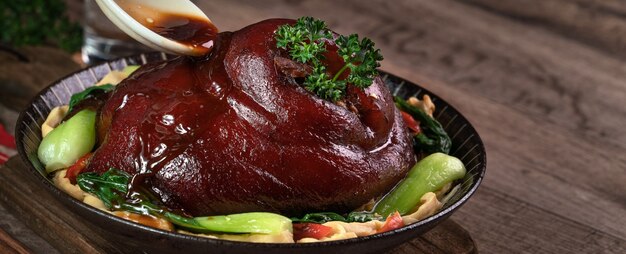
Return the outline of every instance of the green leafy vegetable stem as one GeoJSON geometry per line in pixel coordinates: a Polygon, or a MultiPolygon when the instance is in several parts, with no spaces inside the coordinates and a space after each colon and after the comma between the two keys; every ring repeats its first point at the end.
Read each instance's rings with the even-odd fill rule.
{"type": "Polygon", "coordinates": [[[466,173],[465,167],[460,160],[452,156],[441,153],[434,153],[424,158],[420,161],[410,170],[408,174],[393,190],[377,203],[374,209],[375,212],[384,216],[388,216],[397,210],[401,215],[405,215],[410,212],[420,203],[420,198],[428,192],[434,192],[440,189],[446,184],[454,181],[463,178],[466,173]]]}
{"type": "Polygon", "coordinates": [[[422,132],[419,133],[414,137],[416,153],[422,151],[428,154],[438,152],[448,154],[452,145],[452,141],[440,123],[420,109],[409,104],[401,98],[395,97],[394,99],[397,107],[401,110],[409,114],[419,121],[422,132]]]}
{"type": "Polygon", "coordinates": [[[100,176],[96,173],[89,172],[81,174],[77,177],[77,183],[82,190],[98,197],[104,204],[108,208],[112,210],[122,210],[140,214],[157,216],[165,218],[174,224],[190,231],[200,233],[251,233],[274,234],[287,230],[292,230],[291,219],[278,214],[262,212],[245,213],[219,216],[191,217],[183,216],[170,211],[161,204],[157,204],[157,199],[152,196],[146,191],[140,191],[127,196],[129,182],[131,177],[126,173],[120,170],[112,168],[100,176]]]}
{"type": "Polygon", "coordinates": [[[79,112],[68,120],[62,123],[44,137],[38,149],[38,157],[45,166],[48,173],[73,165],[78,159],[92,150],[95,144],[96,138],[95,130],[96,112],[90,109],[86,109],[79,112]]]}

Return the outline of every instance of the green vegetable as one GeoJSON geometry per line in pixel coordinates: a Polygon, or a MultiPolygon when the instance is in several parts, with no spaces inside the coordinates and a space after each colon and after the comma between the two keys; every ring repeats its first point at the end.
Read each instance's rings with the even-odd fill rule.
{"type": "Polygon", "coordinates": [[[274,234],[286,230],[291,230],[291,220],[288,218],[278,214],[262,212],[253,212],[249,213],[245,213],[220,216],[196,217],[195,221],[204,228],[212,231],[232,233],[255,233],[274,234]]]}
{"type": "Polygon", "coordinates": [[[300,222],[305,223],[303,222],[318,223],[325,223],[331,221],[354,222],[365,222],[373,220],[382,220],[383,217],[374,214],[370,212],[352,212],[348,214],[345,217],[339,214],[331,212],[324,212],[320,213],[313,213],[307,214],[301,218],[290,218],[294,222],[300,222]]]}
{"type": "Polygon", "coordinates": [[[428,192],[433,192],[438,190],[448,183],[464,177],[466,170],[462,162],[457,158],[441,153],[434,153],[424,158],[420,161],[411,169],[406,177],[388,194],[380,201],[376,205],[374,209],[375,212],[384,216],[388,216],[397,210],[402,215],[409,213],[420,203],[420,198],[428,192]]]}
{"type": "MultiPolygon", "coordinates": [[[[73,94],[70,100],[68,112],[72,111],[74,107],[82,101],[89,98],[101,93],[107,93],[113,91],[115,88],[115,86],[111,84],[104,84],[106,85],[94,86],[90,87],[86,89],[79,93],[73,94]]],[[[135,65],[129,65],[120,71],[127,77],[129,76],[134,72],[141,66],[135,65]]]]}
{"type": "Polygon", "coordinates": [[[420,127],[422,131],[414,137],[415,149],[418,152],[422,151],[428,153],[432,153],[439,152],[447,154],[449,153],[452,143],[450,138],[439,122],[418,108],[411,105],[401,98],[395,97],[394,99],[397,107],[401,110],[413,116],[416,120],[420,122],[420,127]]]}
{"type": "Polygon", "coordinates": [[[161,204],[146,190],[139,190],[128,196],[128,186],[131,176],[124,172],[113,168],[101,175],[89,172],[78,175],[77,180],[78,186],[84,191],[92,194],[98,197],[104,204],[108,208],[112,210],[121,210],[141,214],[162,217],[177,225],[190,231],[202,233],[218,232],[231,233],[256,233],[271,234],[278,233],[284,230],[291,230],[291,220],[281,215],[270,213],[261,212],[236,214],[221,216],[216,216],[198,217],[192,218],[179,215],[170,211],[161,204]]]}
{"type": "Polygon", "coordinates": [[[79,112],[68,120],[62,123],[49,133],[42,141],[38,149],[38,157],[45,166],[47,172],[49,173],[59,169],[66,168],[74,164],[82,156],[90,152],[95,144],[96,135],[95,130],[96,112],[87,109],[79,112]]]}
{"type": "Polygon", "coordinates": [[[76,22],[71,22],[65,14],[66,8],[64,1],[60,0],[6,0],[0,2],[0,35],[0,42],[16,46],[54,44],[69,52],[75,52],[79,50],[82,44],[82,27],[76,22]]]}
{"type": "Polygon", "coordinates": [[[358,35],[340,36],[334,41],[338,48],[338,54],[343,58],[345,65],[331,77],[327,72],[327,66],[323,65],[324,54],[326,50],[325,40],[332,40],[332,33],[327,27],[326,22],[309,17],[302,17],[293,25],[283,25],[277,29],[276,34],[277,47],[288,50],[293,60],[312,65],[314,71],[305,78],[304,85],[306,89],[327,100],[336,101],[341,99],[345,93],[347,82],[361,88],[365,88],[371,85],[374,77],[379,74],[375,69],[380,66],[379,61],[383,60],[380,50],[374,48],[375,44],[370,39],[366,38],[359,40],[358,35]],[[346,70],[351,72],[345,80],[339,79],[346,70]]]}
{"type": "Polygon", "coordinates": [[[115,86],[114,86],[110,84],[107,84],[99,86],[94,86],[90,87],[79,93],[72,95],[71,99],[70,99],[68,112],[71,112],[76,105],[82,101],[93,96],[98,93],[106,93],[111,91],[115,89],[115,86]]]}
{"type": "MultiPolygon", "coordinates": [[[[82,173],[77,176],[77,185],[84,191],[95,195],[104,203],[107,208],[115,208],[120,209],[124,204],[126,202],[125,197],[130,179],[130,176],[124,172],[113,168],[101,175],[92,172],[82,173]]],[[[137,209],[133,209],[132,211],[137,211],[137,209]]],[[[141,209],[141,213],[145,212],[141,209]]]]}
{"type": "Polygon", "coordinates": [[[216,216],[194,217],[193,218],[181,216],[171,212],[163,212],[161,215],[177,226],[181,227],[193,232],[202,233],[213,233],[217,232],[224,233],[247,233],[270,234],[276,234],[286,230],[292,231],[292,223],[290,219],[278,214],[263,212],[255,212],[216,216]]]}

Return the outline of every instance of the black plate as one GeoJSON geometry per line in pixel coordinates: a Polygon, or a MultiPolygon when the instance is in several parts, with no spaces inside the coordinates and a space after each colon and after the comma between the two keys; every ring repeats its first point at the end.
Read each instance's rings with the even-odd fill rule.
{"type": "Polygon", "coordinates": [[[179,251],[186,253],[295,253],[378,253],[408,241],[427,231],[448,217],[464,203],[468,200],[478,187],[485,173],[486,165],[485,148],[478,134],[469,122],[455,109],[443,100],[419,86],[388,73],[382,73],[384,80],[394,95],[405,97],[429,94],[436,105],[435,117],[439,120],[454,141],[450,154],[461,159],[467,167],[468,173],[462,184],[462,189],[436,214],[416,223],[385,233],[345,240],[304,244],[268,244],[239,242],[211,239],[163,231],[130,222],[108,214],[78,201],[55,187],[50,179],[46,177],[45,171],[37,156],[37,150],[42,138],[40,127],[53,107],[67,104],[72,94],[79,92],[92,85],[112,70],[120,70],[129,65],[138,65],[167,59],[172,57],[161,53],[149,53],[116,60],[88,68],[69,75],[54,83],[40,92],[20,115],[17,126],[17,146],[20,155],[34,175],[42,182],[41,187],[50,190],[57,199],[78,215],[109,232],[103,237],[124,245],[127,248],[146,251],[151,253],[179,251]]]}

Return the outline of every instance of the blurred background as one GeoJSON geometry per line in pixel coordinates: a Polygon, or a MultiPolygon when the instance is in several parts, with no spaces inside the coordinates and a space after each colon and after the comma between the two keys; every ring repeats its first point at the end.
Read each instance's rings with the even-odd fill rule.
{"type": "MultiPolygon", "coordinates": [[[[384,53],[382,69],[417,83],[437,94],[459,109],[476,127],[488,149],[489,166],[487,178],[476,196],[453,217],[468,229],[480,249],[490,253],[528,252],[533,253],[623,253],[626,243],[625,218],[626,188],[626,102],[626,0],[375,0],[370,1],[290,0],[197,0],[196,2],[221,31],[235,30],[266,18],[279,17],[295,18],[306,15],[326,20],[331,28],[341,33],[356,33],[371,38],[384,53]]],[[[89,64],[146,50],[121,33],[100,14],[92,1],[70,0],[13,0],[0,2],[0,164],[15,153],[12,135],[18,114],[38,91],[60,78],[89,64]]]]}

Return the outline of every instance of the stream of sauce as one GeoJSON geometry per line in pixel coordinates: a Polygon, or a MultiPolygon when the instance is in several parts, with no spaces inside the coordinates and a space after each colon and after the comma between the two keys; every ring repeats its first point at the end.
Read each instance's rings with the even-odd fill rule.
{"type": "MultiPolygon", "coordinates": [[[[201,84],[208,83],[218,84],[217,80],[198,80],[197,76],[193,87],[174,87],[170,90],[156,90],[150,96],[158,97],[160,102],[152,105],[146,113],[151,116],[145,119],[141,125],[141,130],[138,138],[141,144],[141,150],[137,151],[135,165],[137,172],[132,178],[129,187],[127,198],[132,199],[144,185],[153,176],[168,162],[177,156],[196,140],[196,136],[203,131],[200,116],[210,116],[220,111],[213,107],[205,107],[201,105],[216,105],[212,98],[208,98],[199,90],[201,84]],[[182,94],[178,94],[177,89],[187,89],[182,94]]],[[[209,55],[215,46],[219,49],[220,45],[216,45],[218,38],[218,29],[210,20],[204,17],[197,17],[165,12],[131,0],[117,0],[118,5],[137,21],[154,32],[166,38],[188,46],[199,56],[209,55]]],[[[200,62],[212,60],[199,58],[188,62],[180,69],[193,70],[199,69],[200,62]]],[[[217,72],[226,77],[222,64],[215,64],[210,66],[217,72]]],[[[221,44],[228,44],[230,35],[224,37],[221,44]]],[[[172,84],[176,84],[176,76],[163,78],[173,78],[172,84]]],[[[219,84],[226,84],[226,80],[220,80],[219,84]]],[[[171,75],[171,73],[164,73],[164,75],[171,75]]],[[[173,0],[171,4],[177,4],[173,0]]]]}
{"type": "Polygon", "coordinates": [[[160,85],[155,89],[150,89],[151,82],[146,82],[133,86],[137,90],[131,89],[125,90],[129,94],[145,96],[150,96],[150,104],[145,112],[146,117],[140,125],[137,138],[141,146],[134,156],[136,172],[133,176],[129,185],[129,198],[143,186],[149,189],[145,184],[168,163],[179,156],[200,139],[200,135],[206,132],[211,126],[204,123],[221,115],[226,109],[226,103],[223,93],[232,85],[225,69],[223,60],[227,51],[221,48],[227,48],[230,43],[231,33],[223,33],[220,37],[215,39],[214,51],[209,58],[201,59],[193,59],[185,58],[169,64],[175,67],[173,71],[158,72],[162,75],[155,75],[155,80],[167,80],[166,85],[160,85]],[[144,90],[152,90],[149,95],[143,94],[144,90]]]}
{"type": "Polygon", "coordinates": [[[167,14],[150,23],[146,24],[147,27],[158,34],[169,39],[182,43],[195,49],[209,51],[212,49],[217,33],[217,29],[211,22],[197,18],[172,14],[167,14]]]}

